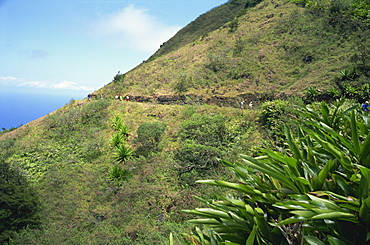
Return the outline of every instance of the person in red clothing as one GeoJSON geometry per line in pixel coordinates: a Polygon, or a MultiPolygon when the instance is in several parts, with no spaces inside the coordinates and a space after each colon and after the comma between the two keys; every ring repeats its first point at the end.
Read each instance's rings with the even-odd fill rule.
{"type": "Polygon", "coordinates": [[[126,94],[125,100],[128,101],[130,100],[130,97],[127,95],[126,94]]]}

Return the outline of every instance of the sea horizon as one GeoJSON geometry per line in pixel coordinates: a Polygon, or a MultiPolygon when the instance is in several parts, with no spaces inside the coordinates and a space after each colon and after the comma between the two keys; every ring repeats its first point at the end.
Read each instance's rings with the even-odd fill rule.
{"type": "Polygon", "coordinates": [[[80,95],[78,98],[64,94],[62,95],[28,94],[22,93],[0,93],[0,131],[3,131],[5,127],[5,129],[17,128],[39,118],[48,114],[62,107],[67,104],[73,99],[75,100],[82,99],[80,95]]]}

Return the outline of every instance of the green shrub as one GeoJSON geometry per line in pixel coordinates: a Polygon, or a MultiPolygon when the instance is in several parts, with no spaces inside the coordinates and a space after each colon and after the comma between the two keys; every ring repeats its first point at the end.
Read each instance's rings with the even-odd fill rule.
{"type": "Polygon", "coordinates": [[[166,127],[167,126],[163,123],[159,122],[149,123],[151,122],[148,122],[141,124],[137,130],[137,137],[134,142],[140,145],[136,151],[136,153],[139,155],[147,156],[150,152],[155,152],[160,150],[159,148],[159,144],[165,131],[166,127]]]}
{"type": "Polygon", "coordinates": [[[0,159],[0,213],[0,243],[3,243],[9,240],[15,232],[27,227],[34,228],[40,224],[40,218],[39,214],[40,210],[40,201],[37,193],[31,186],[24,175],[20,171],[19,169],[12,168],[4,159],[0,159]]]}
{"type": "Polygon", "coordinates": [[[229,26],[230,30],[229,28],[229,33],[232,33],[236,31],[239,26],[239,22],[237,18],[233,18],[235,19],[231,21],[228,26],[229,26]]]}
{"type": "Polygon", "coordinates": [[[227,145],[230,140],[230,136],[229,131],[226,126],[226,118],[222,116],[218,115],[202,115],[198,113],[194,113],[189,120],[185,120],[181,123],[181,127],[179,131],[179,135],[183,140],[192,141],[199,144],[216,147],[221,147],[227,145]]]}
{"type": "Polygon", "coordinates": [[[341,91],[337,90],[339,89],[334,88],[330,88],[327,92],[327,94],[333,98],[333,99],[337,99],[340,98],[341,94],[341,91]]]}
{"type": "Polygon", "coordinates": [[[126,74],[122,74],[118,73],[118,75],[117,73],[113,79],[113,82],[116,83],[122,83],[124,81],[125,75],[126,74]]]}
{"type": "Polygon", "coordinates": [[[305,96],[305,100],[310,103],[314,102],[317,98],[320,94],[321,96],[321,91],[318,89],[314,87],[310,87],[304,91],[305,96]]]}
{"type": "Polygon", "coordinates": [[[180,174],[192,171],[193,170],[200,172],[210,169],[218,164],[218,158],[223,157],[223,152],[219,149],[215,147],[198,144],[186,144],[182,146],[182,147],[175,151],[174,159],[177,160],[179,167],[178,169],[180,174]]]}
{"type": "Polygon", "coordinates": [[[276,100],[274,101],[269,101],[262,104],[261,109],[261,114],[260,118],[262,126],[264,127],[269,137],[271,137],[273,141],[281,141],[284,137],[283,126],[287,123],[288,101],[276,100]]]}

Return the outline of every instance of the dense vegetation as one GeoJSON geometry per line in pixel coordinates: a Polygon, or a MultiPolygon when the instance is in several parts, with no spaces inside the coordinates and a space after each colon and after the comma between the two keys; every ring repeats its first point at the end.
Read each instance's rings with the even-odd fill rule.
{"type": "Polygon", "coordinates": [[[42,204],[38,210],[40,227],[29,225],[12,234],[11,244],[99,244],[103,243],[120,244],[165,244],[171,231],[179,234],[187,230],[186,215],[181,214],[180,210],[194,207],[197,202],[191,197],[195,192],[210,196],[217,194],[217,189],[201,187],[194,182],[201,177],[227,178],[225,171],[214,158],[211,165],[204,156],[204,166],[194,167],[195,161],[189,149],[197,145],[206,144],[203,150],[207,155],[222,156],[234,159],[236,155],[255,144],[260,136],[254,123],[257,111],[242,111],[236,108],[221,108],[214,106],[193,106],[146,104],[106,99],[87,101],[73,101],[64,107],[42,119],[36,128],[26,125],[12,132],[17,133],[17,137],[4,139],[1,150],[11,152],[4,155],[4,162],[13,169],[21,169],[28,178],[42,204]],[[187,158],[189,161],[182,161],[181,157],[187,158]],[[223,138],[218,138],[221,132],[223,138]],[[210,134],[209,140],[205,135],[210,134]],[[184,153],[179,157],[180,152],[184,153]]]}
{"type": "Polygon", "coordinates": [[[190,222],[205,225],[206,229],[202,230],[198,229],[191,235],[185,235],[184,244],[221,244],[225,242],[232,244],[368,244],[369,240],[368,234],[370,227],[369,210],[370,168],[369,135],[370,130],[369,117],[357,106],[342,100],[330,105],[323,103],[305,107],[297,113],[295,134],[285,125],[286,146],[279,150],[262,150],[263,155],[255,157],[241,154],[244,164],[222,161],[238,178],[238,182],[233,182],[214,180],[204,180],[196,182],[239,191],[239,195],[222,196],[217,200],[199,199],[208,207],[183,211],[201,217],[190,222]]]}
{"type": "Polygon", "coordinates": [[[369,228],[369,153],[369,117],[360,110],[358,102],[369,98],[369,5],[368,1],[348,0],[319,1],[315,0],[231,0],[226,4],[218,7],[201,16],[164,45],[150,60],[125,74],[117,74],[111,83],[95,92],[105,94],[107,99],[74,101],[45,117],[16,129],[0,132],[0,205],[0,243],[17,244],[177,244],[216,244],[224,242],[233,244],[367,244],[369,228]],[[252,108],[240,109],[239,101],[255,101],[252,108]],[[116,93],[131,96],[131,101],[113,100],[116,93]],[[193,209],[204,205],[208,208],[193,209]]]}
{"type": "Polygon", "coordinates": [[[0,196],[0,241],[6,240],[13,235],[19,230],[27,227],[34,228],[38,227],[40,219],[39,215],[40,203],[37,191],[32,186],[20,168],[16,168],[5,161],[12,153],[12,147],[15,142],[14,138],[0,142],[0,191],[1,189],[0,196]]]}

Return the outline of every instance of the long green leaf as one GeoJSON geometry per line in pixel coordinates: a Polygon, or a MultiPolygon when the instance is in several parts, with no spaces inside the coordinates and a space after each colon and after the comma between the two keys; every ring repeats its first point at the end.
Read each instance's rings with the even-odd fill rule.
{"type": "Polygon", "coordinates": [[[334,165],[334,163],[332,159],[328,160],[324,167],[320,172],[317,177],[313,177],[311,180],[313,191],[321,189],[329,174],[329,173],[334,165]]]}
{"type": "Polygon", "coordinates": [[[285,176],[284,172],[280,171],[276,168],[273,168],[266,164],[251,157],[249,157],[245,155],[241,155],[241,157],[245,163],[254,168],[272,177],[277,179],[281,182],[283,183],[292,190],[296,192],[296,193],[300,193],[300,191],[290,179],[285,176]]]}
{"type": "Polygon", "coordinates": [[[347,170],[348,172],[353,173],[353,166],[351,162],[351,159],[343,152],[339,150],[333,145],[326,141],[322,139],[316,134],[312,134],[311,136],[312,136],[322,145],[324,149],[330,153],[336,158],[337,158],[343,167],[343,168],[347,170]]]}
{"type": "Polygon", "coordinates": [[[174,241],[172,232],[171,231],[170,236],[169,243],[170,245],[174,245],[174,241]]]}
{"type": "Polygon", "coordinates": [[[243,192],[244,193],[254,195],[260,195],[262,194],[261,191],[255,189],[247,185],[242,184],[238,184],[230,182],[214,180],[199,180],[195,182],[198,183],[199,183],[216,186],[229,188],[232,189],[243,192]]]}
{"type": "Polygon", "coordinates": [[[361,144],[360,155],[360,162],[359,164],[363,165],[368,168],[370,168],[370,161],[365,161],[369,159],[368,157],[370,153],[370,132],[366,137],[362,145],[361,144]]]}
{"type": "Polygon", "coordinates": [[[318,207],[328,209],[334,211],[343,211],[343,209],[339,207],[336,203],[330,200],[325,199],[317,197],[313,195],[307,194],[307,195],[312,201],[310,202],[318,207]]]}
{"type": "Polygon", "coordinates": [[[330,245],[346,245],[346,243],[337,238],[332,236],[328,236],[328,240],[330,245]]]}
{"type": "Polygon", "coordinates": [[[301,217],[292,217],[287,219],[286,219],[282,221],[277,224],[279,226],[287,225],[289,224],[298,223],[306,220],[305,218],[301,217]]]}
{"type": "Polygon", "coordinates": [[[306,219],[310,219],[317,214],[317,213],[313,211],[306,210],[304,211],[291,211],[291,213],[295,214],[302,217],[306,219]]]}
{"type": "Polygon", "coordinates": [[[295,159],[302,159],[301,152],[300,152],[298,147],[295,141],[294,140],[290,130],[286,125],[284,125],[284,129],[287,140],[291,150],[295,159]]]}
{"type": "Polygon", "coordinates": [[[362,202],[369,197],[370,179],[370,169],[360,165],[357,165],[359,168],[361,172],[361,176],[359,194],[359,198],[361,201],[362,202]]]}
{"type": "Polygon", "coordinates": [[[262,152],[266,153],[271,158],[279,162],[287,164],[290,167],[295,168],[297,165],[297,159],[293,158],[287,156],[282,154],[282,153],[266,150],[262,150],[262,152]]]}
{"type": "Polygon", "coordinates": [[[255,223],[257,224],[258,228],[258,229],[264,238],[271,239],[271,231],[267,222],[264,216],[264,213],[262,209],[260,208],[255,208],[255,223]]]}
{"type": "Polygon", "coordinates": [[[331,122],[329,113],[329,109],[326,103],[323,101],[321,104],[321,110],[320,110],[325,123],[329,125],[331,125],[331,122]]]}
{"type": "Polygon", "coordinates": [[[370,197],[366,198],[361,204],[361,206],[359,212],[359,216],[362,220],[364,222],[369,225],[370,223],[370,197]]]}
{"type": "Polygon", "coordinates": [[[201,242],[203,243],[201,244],[206,244],[204,240],[204,236],[202,232],[199,228],[199,227],[194,228],[196,229],[196,232],[198,236],[199,237],[201,242]]]}
{"type": "Polygon", "coordinates": [[[336,174],[332,174],[332,178],[337,186],[341,188],[346,196],[350,196],[354,195],[354,191],[346,180],[341,176],[336,174]]]}
{"type": "Polygon", "coordinates": [[[252,232],[250,233],[246,242],[246,245],[253,245],[255,244],[256,236],[258,227],[256,224],[253,228],[252,232]]]}
{"type": "Polygon", "coordinates": [[[353,111],[352,111],[350,116],[351,120],[351,126],[352,142],[354,146],[355,152],[354,151],[355,155],[356,156],[360,155],[360,143],[358,135],[358,130],[355,115],[353,111]]]}
{"type": "Polygon", "coordinates": [[[324,245],[326,244],[317,238],[312,236],[306,236],[304,237],[308,244],[313,245],[324,245]]]}
{"type": "Polygon", "coordinates": [[[359,222],[358,221],[355,215],[350,213],[340,212],[327,212],[329,213],[324,213],[315,215],[310,218],[314,220],[321,219],[337,219],[349,221],[355,223],[359,222]]]}

